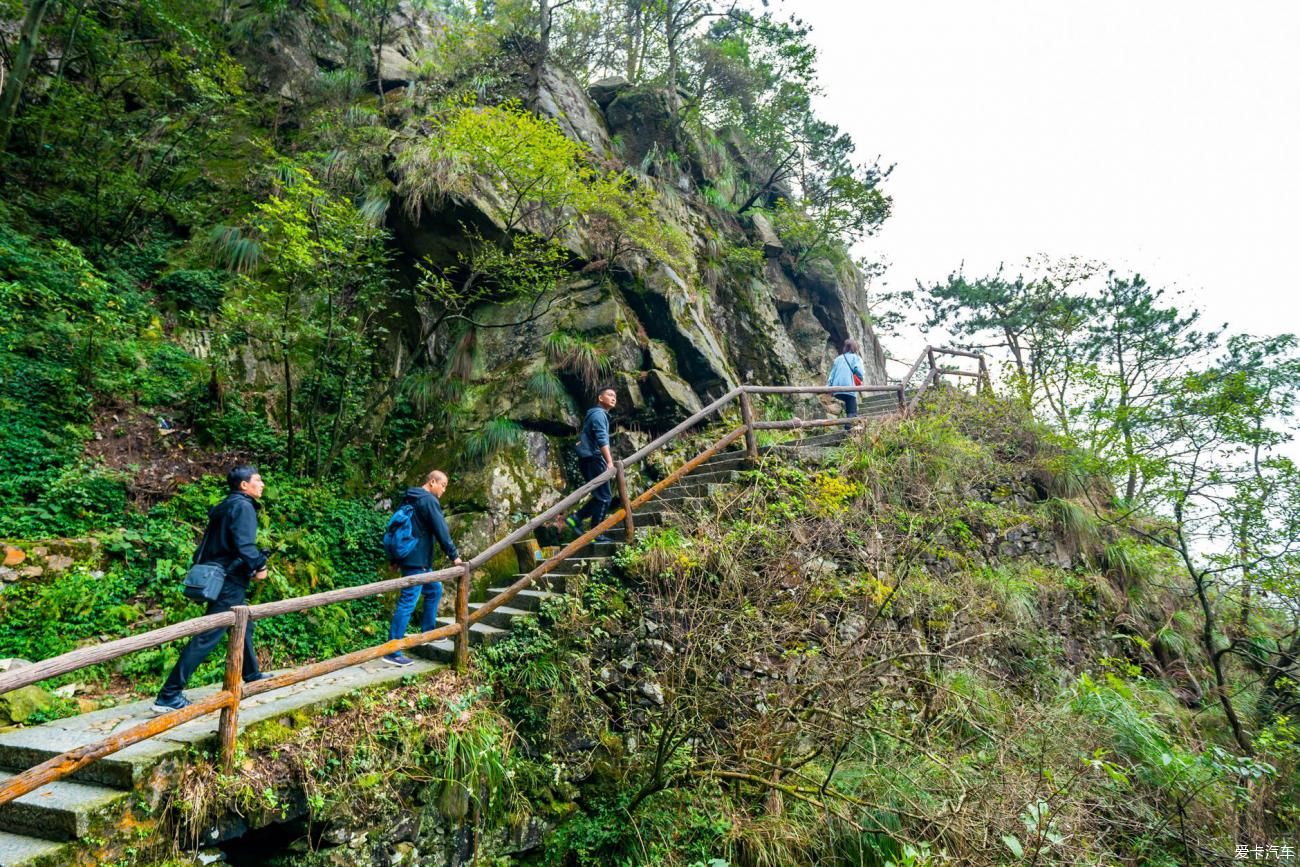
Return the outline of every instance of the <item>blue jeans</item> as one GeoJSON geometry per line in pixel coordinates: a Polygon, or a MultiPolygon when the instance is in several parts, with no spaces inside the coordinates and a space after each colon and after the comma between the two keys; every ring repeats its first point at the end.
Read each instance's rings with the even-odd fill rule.
{"type": "MultiPolygon", "coordinates": [[[[441,581],[404,588],[400,591],[390,626],[389,640],[404,637],[419,598],[423,594],[424,604],[421,619],[421,632],[426,632],[436,628],[437,613],[443,590],[441,581]]],[[[430,571],[422,568],[402,568],[403,577],[430,571]]]]}
{"type": "Polygon", "coordinates": [[[845,417],[857,417],[857,405],[858,399],[856,393],[838,393],[833,396],[844,404],[845,412],[845,417]]]}

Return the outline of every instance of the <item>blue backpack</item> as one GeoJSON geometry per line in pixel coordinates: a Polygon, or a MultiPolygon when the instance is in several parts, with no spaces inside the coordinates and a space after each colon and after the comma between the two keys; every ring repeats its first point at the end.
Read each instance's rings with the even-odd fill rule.
{"type": "Polygon", "coordinates": [[[384,551],[390,563],[398,563],[413,551],[417,544],[413,523],[414,505],[407,503],[398,508],[388,522],[383,538],[384,551]]]}

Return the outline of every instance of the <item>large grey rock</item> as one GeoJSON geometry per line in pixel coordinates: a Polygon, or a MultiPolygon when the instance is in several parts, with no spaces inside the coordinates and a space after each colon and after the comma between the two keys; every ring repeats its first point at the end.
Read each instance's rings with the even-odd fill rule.
{"type": "Polygon", "coordinates": [[[604,117],[597,105],[572,77],[548,66],[543,72],[539,88],[538,109],[540,113],[553,117],[570,137],[588,146],[597,157],[604,157],[612,148],[604,117]]]}
{"type": "Polygon", "coordinates": [[[598,80],[590,85],[587,92],[594,101],[603,111],[617,95],[632,86],[628,79],[621,75],[617,75],[598,80]]]}
{"type": "Polygon", "coordinates": [[[784,245],[768,219],[762,213],[754,212],[751,217],[757,239],[762,245],[764,253],[767,258],[775,258],[785,251],[784,245]]]}

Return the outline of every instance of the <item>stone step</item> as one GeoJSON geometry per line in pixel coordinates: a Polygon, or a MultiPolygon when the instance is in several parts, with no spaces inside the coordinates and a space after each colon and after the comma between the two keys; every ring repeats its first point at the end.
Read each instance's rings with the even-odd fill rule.
{"type": "MultiPolygon", "coordinates": [[[[514,608],[521,609],[531,613],[538,610],[544,602],[563,594],[548,591],[532,589],[524,589],[514,596],[511,601],[514,608]]],[[[495,597],[505,591],[506,587],[488,588],[489,598],[495,597]]]]}
{"type": "MultiPolygon", "coordinates": [[[[516,617],[531,616],[533,611],[506,605],[502,605],[491,611],[479,622],[491,626],[505,630],[509,630],[513,621],[516,617]]],[[[471,614],[481,608],[486,603],[469,603],[469,609],[471,614]]]]}
{"type": "MultiPolygon", "coordinates": [[[[549,574],[558,574],[571,575],[592,567],[609,563],[610,556],[577,556],[571,557],[557,564],[551,569],[549,574]]],[[[621,544],[616,544],[610,547],[621,547],[621,544]]],[[[522,573],[518,573],[516,579],[522,577],[522,573]]]]}
{"type": "Polygon", "coordinates": [[[442,663],[451,663],[454,659],[455,642],[451,639],[442,639],[432,642],[414,646],[408,649],[408,653],[413,656],[433,662],[442,663]]]}
{"type": "Polygon", "coordinates": [[[653,500],[641,507],[639,514],[663,514],[669,512],[685,512],[701,506],[709,501],[700,497],[665,497],[653,500]]]}
{"type": "Polygon", "coordinates": [[[751,469],[745,451],[726,451],[711,457],[702,463],[696,470],[696,474],[703,472],[709,473],[714,472],[736,472],[751,469]]]}
{"type": "MultiPolygon", "coordinates": [[[[471,645],[490,644],[503,638],[508,634],[508,630],[478,622],[471,625],[470,630],[470,637],[471,645]]],[[[450,625],[455,623],[455,617],[446,616],[438,618],[439,625],[450,625]]]]}
{"type": "MultiPolygon", "coordinates": [[[[12,729],[0,734],[0,769],[23,770],[40,764],[49,759],[85,745],[89,737],[86,732],[46,725],[12,729]]],[[[72,774],[68,779],[128,790],[144,780],[160,755],[169,751],[155,739],[133,745],[96,761],[72,774]]]]}
{"type": "Polygon", "coordinates": [[[717,470],[710,467],[701,467],[685,477],[682,484],[733,484],[740,480],[739,472],[731,469],[717,470]]]}
{"type": "MultiPolygon", "coordinates": [[[[93,820],[98,814],[120,800],[130,797],[130,793],[100,785],[61,780],[44,786],[0,807],[0,831],[57,841],[75,840],[88,834],[93,820]]],[[[16,775],[6,771],[0,771],[0,783],[16,775]]]]}
{"type": "Polygon", "coordinates": [[[47,864],[51,863],[54,856],[67,847],[66,843],[58,842],[0,831],[0,867],[23,867],[40,859],[44,860],[47,864]]]}

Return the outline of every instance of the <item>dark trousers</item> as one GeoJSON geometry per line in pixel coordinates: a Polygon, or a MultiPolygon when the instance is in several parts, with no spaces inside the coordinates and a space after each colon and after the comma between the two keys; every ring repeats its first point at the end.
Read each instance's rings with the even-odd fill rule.
{"type": "MultiPolygon", "coordinates": [[[[594,527],[606,518],[612,498],[611,484],[607,481],[595,489],[577,515],[577,520],[590,519],[590,527],[594,527]]],[[[589,457],[580,457],[579,462],[584,481],[589,482],[607,469],[602,454],[589,457]]]]}
{"type": "MultiPolygon", "coordinates": [[[[183,690],[195,671],[216,647],[227,629],[223,627],[207,631],[192,637],[184,649],[161,689],[158,698],[167,700],[175,698],[183,690]]],[[[247,593],[247,586],[227,579],[217,599],[208,603],[206,614],[214,614],[228,611],[235,606],[244,604],[247,593]]],[[[246,631],[242,673],[245,680],[260,673],[252,642],[253,624],[250,620],[246,631]]]]}
{"type": "Polygon", "coordinates": [[[858,399],[855,393],[834,394],[835,398],[844,404],[846,417],[857,417],[857,407],[858,399]]]}

